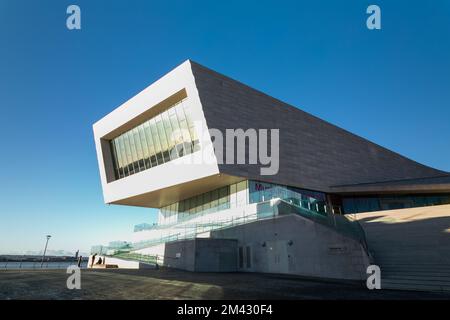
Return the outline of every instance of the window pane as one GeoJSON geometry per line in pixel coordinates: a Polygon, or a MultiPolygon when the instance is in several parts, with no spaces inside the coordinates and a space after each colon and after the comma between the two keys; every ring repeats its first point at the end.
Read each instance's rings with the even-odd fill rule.
{"type": "Polygon", "coordinates": [[[199,140],[192,119],[191,110],[188,104],[183,101],[181,101],[168,109],[110,141],[111,151],[116,179],[122,178],[170,161],[191,153],[199,148],[199,140]]]}
{"type": "Polygon", "coordinates": [[[189,200],[189,213],[191,214],[195,212],[196,202],[196,201],[195,197],[191,198],[189,200]]]}
{"type": "Polygon", "coordinates": [[[110,148],[111,148],[113,155],[113,157],[115,176],[117,180],[120,176],[119,175],[119,168],[118,157],[116,148],[116,144],[115,141],[113,141],[110,144],[110,148]]]}
{"type": "Polygon", "coordinates": [[[135,145],[138,163],[139,169],[140,171],[145,170],[144,160],[142,147],[140,139],[139,132],[137,128],[136,128],[132,130],[132,133],[135,145]]]}
{"type": "Polygon", "coordinates": [[[197,208],[196,212],[202,212],[204,203],[204,194],[202,194],[197,196],[197,208]]]}
{"type": "Polygon", "coordinates": [[[235,207],[237,206],[237,184],[233,184],[231,185],[230,186],[230,207],[234,208],[235,207]]]}
{"type": "Polygon", "coordinates": [[[171,161],[179,157],[178,156],[178,155],[175,148],[175,143],[174,134],[170,120],[167,112],[163,112],[165,113],[162,113],[162,120],[166,135],[168,144],[168,149],[171,161]]]}
{"type": "Polygon", "coordinates": [[[184,200],[183,200],[179,202],[179,206],[178,208],[179,212],[183,212],[185,210],[184,205],[185,201],[184,203],[184,200]]]}
{"type": "Polygon", "coordinates": [[[192,141],[189,130],[184,113],[183,109],[181,104],[179,104],[174,108],[176,109],[176,113],[178,118],[181,131],[183,138],[183,155],[189,154],[192,153],[192,141]]]}
{"type": "Polygon", "coordinates": [[[217,189],[212,191],[211,192],[211,208],[214,208],[216,211],[216,207],[217,209],[219,203],[218,201],[219,197],[219,193],[217,189]]]}
{"type": "Polygon", "coordinates": [[[203,203],[203,208],[202,210],[206,212],[209,212],[211,207],[211,194],[212,193],[208,192],[204,194],[203,203]]]}
{"type": "Polygon", "coordinates": [[[135,173],[135,170],[133,164],[133,158],[130,144],[129,137],[128,133],[127,133],[123,135],[123,141],[126,149],[126,153],[128,161],[128,170],[130,175],[135,173]]]}
{"type": "Polygon", "coordinates": [[[118,139],[113,140],[115,141],[111,141],[114,143],[115,153],[117,160],[116,164],[117,166],[118,177],[119,179],[123,177],[124,176],[123,171],[123,164],[121,156],[121,151],[118,139]]]}
{"type": "Polygon", "coordinates": [[[147,145],[146,137],[144,132],[143,125],[142,125],[138,127],[139,137],[141,143],[144,160],[144,164],[146,169],[151,168],[150,161],[148,143],[147,145]]]}
{"type": "Polygon", "coordinates": [[[120,146],[121,156],[123,164],[123,170],[124,176],[128,176],[129,175],[128,162],[126,150],[125,145],[123,140],[123,136],[121,136],[117,139],[118,141],[120,146]]]}
{"type": "Polygon", "coordinates": [[[190,135],[193,148],[194,151],[197,151],[199,148],[199,141],[192,117],[190,106],[186,102],[182,102],[182,104],[185,114],[185,116],[188,128],[190,135]]]}
{"type": "Polygon", "coordinates": [[[136,148],[134,141],[133,135],[131,131],[130,131],[126,133],[126,135],[129,145],[131,158],[132,160],[132,164],[135,173],[139,172],[138,159],[137,155],[136,148]]]}
{"type": "Polygon", "coordinates": [[[150,127],[150,121],[146,121],[148,122],[144,123],[144,130],[149,149],[149,153],[152,167],[157,165],[158,163],[157,161],[155,147],[154,138],[152,135],[150,127]]]}
{"type": "Polygon", "coordinates": [[[220,211],[229,207],[229,196],[228,191],[229,191],[228,187],[224,187],[220,189],[219,190],[219,205],[220,211]]]}
{"type": "Polygon", "coordinates": [[[183,156],[183,136],[178,120],[175,110],[175,108],[171,108],[168,112],[170,121],[172,128],[172,134],[173,142],[177,151],[178,158],[179,157],[183,156]]]}
{"type": "Polygon", "coordinates": [[[164,161],[162,157],[162,153],[159,135],[158,136],[158,131],[156,125],[155,119],[151,119],[150,122],[150,127],[154,143],[158,166],[159,165],[165,162],[164,161]]]}
{"type": "Polygon", "coordinates": [[[170,161],[169,150],[166,136],[163,124],[161,115],[159,115],[155,117],[157,127],[160,141],[164,159],[164,163],[170,161]]]}
{"type": "Polygon", "coordinates": [[[119,178],[125,177],[124,176],[124,163],[122,157],[122,152],[120,144],[118,139],[116,139],[115,142],[115,146],[116,152],[118,159],[118,166],[119,178]]]}

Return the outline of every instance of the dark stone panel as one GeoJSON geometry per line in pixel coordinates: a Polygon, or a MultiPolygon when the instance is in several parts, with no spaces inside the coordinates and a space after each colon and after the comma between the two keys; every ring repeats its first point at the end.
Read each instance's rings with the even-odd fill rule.
{"type": "Polygon", "coordinates": [[[270,182],[295,186],[328,192],[330,186],[440,176],[448,173],[425,166],[409,159],[287,104],[225,76],[192,62],[192,68],[208,127],[221,130],[241,128],[245,130],[249,128],[262,129],[280,129],[280,170],[276,176],[260,176],[260,166],[246,164],[218,165],[222,173],[270,182]]]}

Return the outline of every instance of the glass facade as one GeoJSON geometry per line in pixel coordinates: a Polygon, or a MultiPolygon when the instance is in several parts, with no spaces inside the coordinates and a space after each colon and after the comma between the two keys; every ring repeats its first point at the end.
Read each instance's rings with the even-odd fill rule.
{"type": "Polygon", "coordinates": [[[324,211],[324,206],[326,203],[326,197],[324,193],[307,190],[286,186],[256,181],[249,181],[249,203],[257,203],[277,198],[284,200],[298,206],[306,208],[319,208],[318,210],[324,211]]]}
{"type": "Polygon", "coordinates": [[[116,180],[170,161],[199,150],[200,145],[191,115],[191,111],[189,106],[184,99],[163,112],[134,128],[124,133],[110,141],[113,158],[116,180]]]}
{"type": "Polygon", "coordinates": [[[389,196],[367,197],[351,197],[343,198],[342,202],[343,204],[344,213],[350,213],[367,212],[385,210],[389,210],[407,208],[436,205],[450,204],[450,195],[400,195],[396,196],[389,196]]]}
{"type": "Polygon", "coordinates": [[[170,224],[186,220],[197,216],[220,211],[232,208],[239,208],[252,203],[258,203],[277,198],[280,198],[292,204],[305,208],[309,208],[320,213],[325,213],[326,197],[324,193],[317,192],[301,189],[256,181],[244,181],[224,187],[177,202],[161,208],[160,211],[164,224],[170,224]]]}
{"type": "Polygon", "coordinates": [[[161,208],[161,213],[166,223],[173,223],[188,219],[194,216],[216,212],[245,205],[247,203],[246,199],[247,181],[243,181],[238,183],[227,186],[183,200],[161,208]],[[244,193],[245,198],[239,197],[238,194],[244,193]]]}

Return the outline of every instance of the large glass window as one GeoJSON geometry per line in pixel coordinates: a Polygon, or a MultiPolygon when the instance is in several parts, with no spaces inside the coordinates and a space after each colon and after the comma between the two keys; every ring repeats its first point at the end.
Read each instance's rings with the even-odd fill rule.
{"type": "Polygon", "coordinates": [[[146,123],[145,122],[143,128],[148,146],[149,153],[151,166],[153,167],[157,165],[157,160],[154,142],[154,138],[152,136],[149,122],[146,123]]]}
{"type": "Polygon", "coordinates": [[[128,133],[125,133],[123,137],[123,142],[126,148],[126,153],[128,170],[129,174],[130,175],[135,173],[133,164],[133,160],[130,143],[128,137],[128,133]]]}
{"type": "MultiPolygon", "coordinates": [[[[177,221],[181,221],[187,219],[200,215],[206,214],[237,207],[238,205],[237,197],[239,197],[238,193],[242,193],[240,196],[246,196],[246,181],[242,182],[230,185],[204,193],[178,202],[176,206],[171,205],[161,208],[161,212],[166,212],[170,208],[175,208],[177,216],[177,221]],[[231,199],[235,199],[232,202],[231,199]]],[[[248,203],[245,199],[239,202],[239,205],[243,206],[248,203]]],[[[170,223],[167,219],[164,223],[170,223]]]]}
{"type": "Polygon", "coordinates": [[[162,164],[164,163],[162,153],[161,142],[158,132],[155,119],[151,119],[149,124],[154,143],[155,148],[156,160],[158,165],[162,164]]]}
{"type": "Polygon", "coordinates": [[[133,164],[134,172],[136,173],[140,171],[138,163],[139,157],[138,159],[137,152],[132,130],[131,132],[128,132],[128,140],[130,144],[130,148],[133,164]]]}
{"type": "Polygon", "coordinates": [[[181,104],[175,107],[177,117],[179,121],[180,129],[182,136],[183,141],[181,153],[184,155],[186,154],[190,154],[192,151],[192,143],[193,139],[191,137],[189,130],[189,128],[182,105],[181,104]]]}
{"type": "Polygon", "coordinates": [[[249,203],[255,203],[262,202],[277,198],[284,200],[298,206],[306,208],[322,208],[326,200],[324,193],[287,186],[285,186],[274,184],[257,181],[249,181],[249,203]]]}
{"type": "Polygon", "coordinates": [[[346,197],[342,199],[343,205],[344,213],[355,213],[397,209],[435,205],[446,204],[450,203],[450,195],[446,194],[440,196],[430,195],[388,195],[369,197],[346,197]]]}
{"type": "Polygon", "coordinates": [[[157,115],[151,119],[111,140],[111,149],[116,179],[119,179],[170,161],[199,150],[199,142],[189,106],[185,100],[178,103],[167,110],[157,115]]]}
{"type": "MultiPolygon", "coordinates": [[[[119,156],[122,160],[122,167],[123,173],[124,173],[122,177],[127,176],[129,175],[128,162],[127,154],[126,151],[125,146],[123,142],[123,136],[117,139],[116,142],[118,142],[119,148],[117,149],[118,151],[119,156]]],[[[120,169],[119,167],[119,171],[120,173],[120,169]]]]}
{"type": "Polygon", "coordinates": [[[148,143],[147,143],[144,131],[143,126],[139,126],[138,129],[139,138],[141,143],[144,161],[145,170],[151,168],[150,160],[148,143]]]}
{"type": "Polygon", "coordinates": [[[112,145],[113,158],[114,164],[115,174],[118,178],[119,176],[119,167],[118,156],[116,150],[117,150],[115,144],[113,140],[112,145]]]}
{"type": "Polygon", "coordinates": [[[219,210],[223,210],[229,208],[229,200],[230,202],[229,195],[229,189],[228,187],[224,187],[224,188],[219,189],[219,210]]]}

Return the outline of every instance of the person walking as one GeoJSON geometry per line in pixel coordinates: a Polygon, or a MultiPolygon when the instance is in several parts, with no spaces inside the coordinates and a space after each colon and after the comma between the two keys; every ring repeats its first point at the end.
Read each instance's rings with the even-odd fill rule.
{"type": "Polygon", "coordinates": [[[97,253],[96,253],[92,256],[91,267],[93,267],[95,260],[95,259],[97,255],[97,253]]]}

